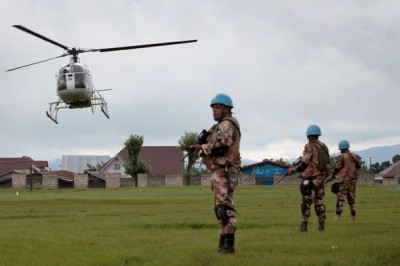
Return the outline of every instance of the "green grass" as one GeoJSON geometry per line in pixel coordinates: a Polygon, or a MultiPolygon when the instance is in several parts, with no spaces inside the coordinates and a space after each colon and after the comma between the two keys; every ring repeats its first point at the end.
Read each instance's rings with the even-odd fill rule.
{"type": "Polygon", "coordinates": [[[317,220],[314,212],[311,216],[308,233],[297,232],[300,222],[300,195],[297,186],[267,187],[237,187],[235,194],[235,202],[238,213],[237,218],[239,227],[236,236],[236,253],[232,255],[221,255],[216,253],[218,238],[217,222],[213,210],[212,194],[209,187],[150,188],[70,190],[19,190],[19,196],[14,189],[0,189],[0,265],[400,265],[400,193],[394,188],[375,186],[359,186],[357,192],[357,221],[351,221],[347,204],[341,222],[333,222],[335,203],[334,195],[327,191],[325,201],[328,216],[325,233],[317,231],[317,220]]]}

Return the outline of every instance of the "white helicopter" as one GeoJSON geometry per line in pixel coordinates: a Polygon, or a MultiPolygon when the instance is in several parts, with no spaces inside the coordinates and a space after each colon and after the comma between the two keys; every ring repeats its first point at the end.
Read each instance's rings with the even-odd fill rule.
{"type": "Polygon", "coordinates": [[[93,113],[96,105],[100,105],[102,111],[107,118],[109,118],[107,107],[107,103],[104,98],[100,95],[99,91],[106,91],[104,90],[97,90],[93,85],[91,75],[87,66],[79,62],[78,54],[88,52],[108,52],[133,49],[147,48],[151,47],[181,44],[195,42],[198,40],[190,40],[159,43],[119,47],[95,49],[91,49],[69,48],[64,45],[54,41],[27,28],[21,25],[12,25],[16,28],[55,45],[64,49],[65,51],[62,55],[52,58],[14,68],[6,70],[7,72],[15,70],[70,55],[70,63],[60,68],[56,75],[57,85],[57,94],[59,98],[56,102],[49,103],[49,111],[46,111],[47,116],[58,125],[57,116],[58,109],[67,108],[71,109],[91,107],[93,113]]]}

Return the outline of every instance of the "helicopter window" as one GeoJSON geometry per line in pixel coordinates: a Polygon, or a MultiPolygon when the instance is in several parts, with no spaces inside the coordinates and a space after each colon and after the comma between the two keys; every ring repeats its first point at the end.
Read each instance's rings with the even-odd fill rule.
{"type": "Polygon", "coordinates": [[[75,88],[85,88],[85,86],[86,74],[84,73],[76,73],[74,74],[75,76],[75,88]]]}
{"type": "Polygon", "coordinates": [[[69,73],[69,69],[65,68],[63,68],[59,70],[59,74],[62,75],[66,75],[64,74],[69,73]]]}
{"type": "Polygon", "coordinates": [[[58,90],[65,90],[67,88],[66,83],[66,75],[64,74],[60,74],[58,77],[57,82],[57,86],[58,90]]]}
{"type": "Polygon", "coordinates": [[[72,72],[74,73],[78,73],[82,72],[83,73],[85,72],[85,68],[83,66],[79,65],[73,65],[72,68],[72,72]]]}

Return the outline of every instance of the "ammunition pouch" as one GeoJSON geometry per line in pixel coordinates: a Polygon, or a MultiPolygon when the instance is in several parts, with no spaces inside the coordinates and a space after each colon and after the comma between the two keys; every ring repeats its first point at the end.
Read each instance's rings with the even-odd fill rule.
{"type": "Polygon", "coordinates": [[[331,192],[335,194],[337,194],[339,192],[340,184],[336,182],[332,184],[331,187],[331,192]]]}
{"type": "Polygon", "coordinates": [[[312,193],[313,184],[311,180],[305,179],[307,180],[303,180],[300,185],[300,191],[303,196],[310,196],[312,193]]]}
{"type": "Polygon", "coordinates": [[[297,166],[297,171],[302,172],[307,168],[308,164],[302,161],[300,161],[297,166]]]}
{"type": "Polygon", "coordinates": [[[211,156],[221,156],[225,155],[225,154],[229,149],[229,147],[227,146],[222,146],[220,147],[211,149],[211,156]]]}

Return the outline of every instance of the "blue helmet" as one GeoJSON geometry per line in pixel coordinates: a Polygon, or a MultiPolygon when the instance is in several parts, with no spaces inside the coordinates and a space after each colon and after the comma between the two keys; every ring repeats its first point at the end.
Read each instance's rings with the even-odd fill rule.
{"type": "Polygon", "coordinates": [[[320,130],[319,126],[315,125],[311,125],[307,128],[306,135],[307,136],[313,135],[317,136],[321,136],[321,128],[320,130]]]}
{"type": "Polygon", "coordinates": [[[213,106],[215,104],[220,104],[229,107],[234,108],[232,100],[229,95],[223,94],[217,94],[211,101],[210,106],[213,106]]]}
{"type": "Polygon", "coordinates": [[[340,150],[345,149],[349,149],[350,147],[350,143],[346,140],[341,140],[338,145],[338,146],[340,150]]]}

